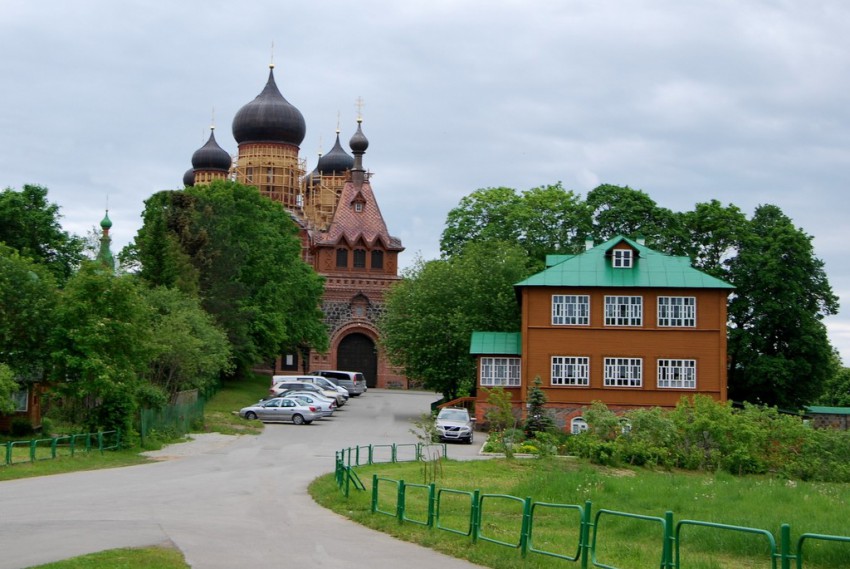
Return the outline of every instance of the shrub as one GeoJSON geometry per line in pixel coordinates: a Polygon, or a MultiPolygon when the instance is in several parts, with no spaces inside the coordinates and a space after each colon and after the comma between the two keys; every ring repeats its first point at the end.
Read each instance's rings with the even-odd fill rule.
{"type": "Polygon", "coordinates": [[[34,429],[31,423],[28,419],[22,417],[18,417],[11,420],[10,433],[13,437],[24,437],[34,435],[34,429]]]}

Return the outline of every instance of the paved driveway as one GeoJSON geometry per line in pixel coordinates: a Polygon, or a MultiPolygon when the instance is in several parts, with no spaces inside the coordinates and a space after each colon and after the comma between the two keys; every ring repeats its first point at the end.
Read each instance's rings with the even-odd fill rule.
{"type": "MultiPolygon", "coordinates": [[[[335,451],[344,447],[370,443],[415,442],[409,422],[427,411],[436,394],[373,389],[352,400],[331,419],[304,426],[269,424],[260,436],[236,437],[223,443],[195,447],[201,452],[173,452],[175,459],[132,467],[0,482],[0,569],[16,569],[116,547],[139,546],[171,542],[182,551],[194,569],[292,567],[366,569],[389,567],[455,569],[475,566],[359,526],[316,505],[306,491],[307,484],[318,475],[332,471],[335,451]]],[[[482,440],[473,445],[449,445],[449,457],[474,457],[482,440]]]]}

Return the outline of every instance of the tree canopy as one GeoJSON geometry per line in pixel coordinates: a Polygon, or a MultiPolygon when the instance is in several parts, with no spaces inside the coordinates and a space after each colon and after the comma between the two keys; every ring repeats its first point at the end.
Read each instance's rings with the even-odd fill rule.
{"type": "Polygon", "coordinates": [[[176,287],[188,294],[197,294],[204,308],[227,333],[237,372],[244,373],[257,362],[273,358],[285,349],[308,346],[324,351],[327,347],[327,333],[323,324],[320,303],[323,291],[321,277],[301,259],[301,250],[294,221],[281,206],[261,196],[256,188],[228,181],[216,181],[209,185],[158,193],[145,202],[144,223],[131,247],[123,255],[138,263],[140,276],[152,285],[176,287]]]}
{"type": "Polygon", "coordinates": [[[838,371],[833,367],[832,350],[823,321],[824,316],[837,313],[838,301],[827,281],[823,263],[814,256],[810,237],[794,226],[778,207],[767,205],[758,207],[736,254],[729,262],[729,275],[737,290],[729,304],[729,393],[731,398],[795,409],[814,400],[821,394],[828,379],[838,371]]]}
{"type": "Polygon", "coordinates": [[[22,256],[15,250],[0,244],[0,364],[5,364],[14,376],[23,380],[35,380],[42,379],[49,362],[49,352],[45,348],[54,320],[54,312],[57,301],[56,284],[49,269],[33,260],[22,256]]]}
{"type": "Polygon", "coordinates": [[[145,372],[155,353],[152,341],[152,310],[145,300],[137,279],[131,275],[116,276],[96,262],[88,261],[67,282],[57,307],[50,346],[53,363],[51,372],[57,392],[65,397],[63,403],[67,418],[91,429],[120,429],[125,433],[131,431],[130,416],[136,405],[135,395],[145,378],[145,372]]]}
{"type": "Polygon", "coordinates": [[[61,229],[59,207],[47,200],[48,189],[35,185],[25,185],[20,192],[9,188],[0,192],[0,242],[16,250],[22,255],[33,259],[49,268],[59,283],[66,281],[72,274],[83,258],[84,240],[69,234],[61,229]]]}
{"type": "Polygon", "coordinates": [[[474,387],[475,363],[469,352],[469,341],[473,330],[516,331],[520,323],[520,312],[512,285],[531,274],[529,257],[516,245],[499,241],[488,241],[480,243],[470,243],[457,255],[450,259],[426,261],[419,259],[399,283],[393,286],[386,296],[385,313],[380,322],[382,341],[391,363],[403,367],[409,378],[421,381],[424,387],[440,391],[448,400],[467,393],[474,387]]]}

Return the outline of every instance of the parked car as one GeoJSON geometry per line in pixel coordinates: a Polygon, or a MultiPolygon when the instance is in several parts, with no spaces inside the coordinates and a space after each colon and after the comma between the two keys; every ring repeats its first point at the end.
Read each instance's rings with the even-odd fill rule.
{"type": "Polygon", "coordinates": [[[358,372],[338,370],[316,370],[309,373],[311,375],[320,376],[337,380],[340,385],[348,390],[351,396],[357,397],[366,391],[366,380],[362,373],[358,372]]]}
{"type": "Polygon", "coordinates": [[[283,381],[312,383],[327,391],[333,391],[342,395],[342,399],[337,397],[339,406],[343,406],[350,396],[347,389],[341,386],[336,382],[328,378],[320,376],[305,375],[285,376],[277,376],[273,376],[272,385],[283,381]]]}
{"type": "Polygon", "coordinates": [[[473,443],[473,426],[474,418],[471,418],[466,408],[447,407],[440,410],[435,421],[436,430],[440,441],[462,441],[468,444],[473,443]]]}
{"type": "MultiPolygon", "coordinates": [[[[345,402],[345,397],[336,391],[332,391],[326,390],[315,384],[310,382],[294,381],[287,380],[276,383],[270,388],[269,392],[271,396],[275,397],[280,395],[285,392],[294,390],[314,392],[336,401],[339,406],[339,401],[345,402]]],[[[288,378],[289,376],[283,376],[288,378]]]]}
{"type": "Polygon", "coordinates": [[[309,424],[321,416],[318,408],[294,399],[277,397],[269,400],[262,400],[255,404],[241,409],[238,414],[243,418],[251,420],[258,419],[264,422],[285,422],[290,421],[295,424],[309,424]]]}
{"type": "Polygon", "coordinates": [[[332,417],[337,408],[336,401],[322,397],[310,392],[288,392],[284,397],[298,400],[309,406],[314,406],[318,408],[323,418],[324,417],[332,417]]]}

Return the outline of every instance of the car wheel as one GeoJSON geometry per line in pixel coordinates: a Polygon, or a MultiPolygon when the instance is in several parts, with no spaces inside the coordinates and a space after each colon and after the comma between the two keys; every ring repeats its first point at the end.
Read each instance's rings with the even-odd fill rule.
{"type": "Polygon", "coordinates": [[[295,414],[292,418],[292,422],[297,425],[301,425],[305,423],[304,417],[303,416],[299,414],[295,414]]]}
{"type": "Polygon", "coordinates": [[[256,413],[252,412],[247,412],[245,416],[246,419],[249,420],[253,420],[257,419],[257,417],[256,413]]]}
{"type": "Polygon", "coordinates": [[[473,437],[471,436],[464,442],[471,445],[473,442],[473,437]]]}

